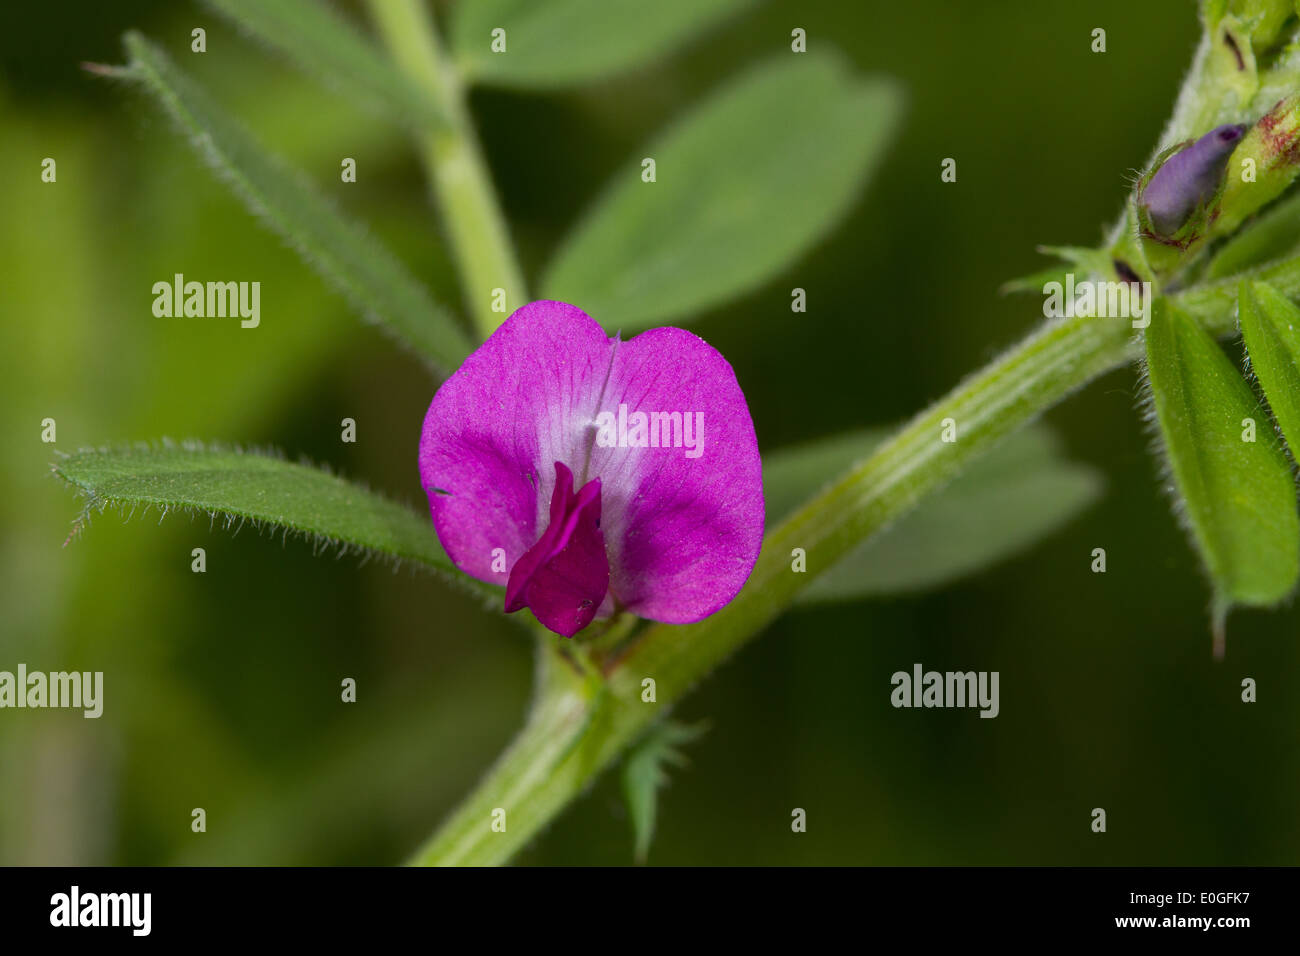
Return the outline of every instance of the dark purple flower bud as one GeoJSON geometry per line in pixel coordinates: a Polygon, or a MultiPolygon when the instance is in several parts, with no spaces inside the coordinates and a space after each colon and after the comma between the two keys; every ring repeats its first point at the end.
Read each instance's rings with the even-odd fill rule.
{"type": "Polygon", "coordinates": [[[1139,198],[1139,204],[1147,211],[1152,229],[1158,236],[1171,237],[1187,222],[1197,207],[1211,199],[1222,183],[1227,162],[1247,128],[1242,125],[1223,125],[1212,130],[1190,145],[1169,157],[1147,183],[1139,198]]]}

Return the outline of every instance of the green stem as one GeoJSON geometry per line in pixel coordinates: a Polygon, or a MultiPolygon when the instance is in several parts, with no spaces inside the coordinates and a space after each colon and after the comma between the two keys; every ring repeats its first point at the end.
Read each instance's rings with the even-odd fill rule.
{"type": "MultiPolygon", "coordinates": [[[[561,659],[554,643],[540,638],[537,645],[536,697],[526,725],[478,788],[458,809],[454,817],[425,845],[413,862],[422,865],[484,865],[504,862],[561,810],[573,793],[568,786],[556,786],[556,769],[580,755],[575,749],[591,726],[598,702],[608,702],[608,693],[592,692],[590,682],[561,659]]],[[[591,767],[590,777],[600,768],[591,767]]]]}
{"type": "Polygon", "coordinates": [[[789,606],[797,592],[863,540],[892,523],[928,494],[937,491],[974,459],[1073,391],[1137,354],[1128,321],[1075,318],[1048,323],[917,417],[868,459],[768,534],[760,558],[744,590],[729,606],[701,622],[685,626],[653,625],[609,668],[605,687],[596,695],[543,644],[536,702],[524,730],[483,782],[415,857],[422,865],[485,865],[505,862],[589,785],[595,776],[672,704],[730,654],[761,631],[789,606]],[[807,557],[807,573],[791,571],[791,551],[802,547],[807,557]],[[656,680],[656,703],[642,702],[642,679],[656,680]],[[507,811],[507,831],[492,831],[492,810],[507,811]],[[952,419],[957,431],[954,443],[941,440],[946,419],[952,419]]]}
{"type": "Polygon", "coordinates": [[[464,92],[458,72],[444,57],[435,26],[422,0],[368,0],[371,16],[380,35],[401,69],[432,94],[447,122],[419,134],[418,147],[448,234],[467,306],[481,335],[486,338],[512,311],[527,302],[527,294],[495,192],[466,107],[464,92]],[[497,290],[503,290],[502,312],[492,308],[499,301],[497,290]]]}

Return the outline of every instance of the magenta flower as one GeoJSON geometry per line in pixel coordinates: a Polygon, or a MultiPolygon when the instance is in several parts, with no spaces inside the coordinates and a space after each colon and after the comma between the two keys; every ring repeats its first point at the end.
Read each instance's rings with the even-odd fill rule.
{"type": "Polygon", "coordinates": [[[673,327],[649,330],[625,342],[610,337],[580,308],[554,301],[537,301],[518,310],[438,389],[425,418],[419,454],[420,471],[437,534],[455,566],[479,580],[505,585],[505,612],[529,607],[543,626],[570,637],[596,618],[624,609],[653,620],[677,624],[701,620],[727,604],[747,581],[760,549],[764,520],[761,466],[752,420],[732,368],[717,351],[693,334],[673,327]]]}

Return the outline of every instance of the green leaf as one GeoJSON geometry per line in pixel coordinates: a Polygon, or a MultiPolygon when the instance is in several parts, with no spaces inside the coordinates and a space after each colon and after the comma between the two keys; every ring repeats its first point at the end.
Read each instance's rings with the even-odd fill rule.
{"type": "Polygon", "coordinates": [[[1106,275],[1111,275],[1114,271],[1114,264],[1110,251],[1103,248],[1041,245],[1037,248],[1040,253],[1057,257],[1064,262],[1076,267],[1076,271],[1106,275]]]}
{"type": "Polygon", "coordinates": [[[330,547],[413,562],[461,581],[478,593],[499,596],[499,591],[459,574],[444,551],[428,516],[386,500],[382,496],[316,467],[286,461],[271,454],[188,442],[180,444],[80,451],[57,459],[51,469],[85,496],[85,507],[74,528],[75,535],[94,512],[111,506],[132,511],[156,507],[164,514],[176,510],[224,516],[226,527],[271,525],[308,538],[318,550],[330,547]]]}
{"type": "Polygon", "coordinates": [[[1259,382],[1293,455],[1300,449],[1300,308],[1267,283],[1242,283],[1240,290],[1239,319],[1252,370],[1259,382]]]}
{"type": "Polygon", "coordinates": [[[624,165],[597,204],[559,249],[543,280],[544,297],[576,303],[608,328],[629,331],[667,320],[684,318],[754,288],[806,251],[851,207],[854,193],[892,138],[900,111],[900,94],[892,81],[856,77],[839,57],[809,54],[772,59],[732,82],[624,165]],[[656,182],[642,182],[642,156],[656,161],[656,182]]]}
{"type": "Polygon", "coordinates": [[[1025,293],[1042,295],[1044,286],[1049,283],[1054,282],[1064,283],[1067,275],[1075,271],[1073,265],[1057,265],[1035,272],[1007,280],[998,288],[1001,295],[1025,293]]]}
{"type": "Polygon", "coordinates": [[[1243,279],[1266,282],[1287,297],[1300,297],[1300,255],[1293,258],[1272,262],[1229,278],[1196,285],[1171,296],[1171,300],[1212,334],[1221,336],[1237,332],[1236,316],[1239,282],[1243,279]]]}
{"type": "Polygon", "coordinates": [[[1108,278],[1114,275],[1115,269],[1109,250],[1080,247],[1063,247],[1041,246],[1037,250],[1043,254],[1055,256],[1066,264],[1049,267],[1038,272],[1006,281],[998,290],[1002,294],[1028,292],[1042,295],[1044,285],[1050,282],[1064,282],[1066,274],[1083,272],[1081,278],[1094,274],[1108,278]]]}
{"type": "Polygon", "coordinates": [[[1208,333],[1167,299],[1157,298],[1146,334],[1147,371],[1160,436],[1187,524],[1214,585],[1215,654],[1222,654],[1222,621],[1231,605],[1271,605],[1292,591],[1300,568],[1300,522],[1297,518],[1295,489],[1289,464],[1267,425],[1268,417],[1240,373],[1208,333]],[[1260,424],[1255,441],[1242,440],[1248,418],[1260,424]]]}
{"type": "Polygon", "coordinates": [[[401,125],[426,128],[440,126],[445,120],[438,104],[417,85],[410,82],[373,44],[327,4],[319,0],[204,0],[205,4],[266,45],[281,52],[331,88],[374,112],[382,113],[401,125]]]}
{"type": "MultiPolygon", "coordinates": [[[[1090,467],[1065,460],[1059,441],[1047,426],[1035,425],[1013,436],[968,469],[941,492],[825,570],[799,596],[800,603],[822,603],[936,587],[1016,555],[1079,514],[1098,498],[1104,483],[1100,474],[1090,467]]],[[[765,489],[771,525],[784,518],[794,507],[868,456],[891,432],[872,429],[770,454],[765,461],[765,489]]]]}
{"type": "Polygon", "coordinates": [[[1300,251],[1300,194],[1296,194],[1280,202],[1252,224],[1243,229],[1226,242],[1210,261],[1205,273],[1206,280],[1215,280],[1234,275],[1259,265],[1281,259],[1292,258],[1300,251]]]}
{"type": "Polygon", "coordinates": [[[361,224],[343,216],[296,173],[265,152],[238,123],[221,111],[200,87],[178,70],[161,50],[134,31],[124,36],[131,63],[115,75],[140,83],[187,133],[195,150],[252,210],[286,241],[366,319],[376,323],[445,374],[456,368],[470,350],[468,341],[445,310],[435,305],[425,288],[361,224]]]}
{"type": "Polygon", "coordinates": [[[683,767],[689,762],[677,748],[694,740],[707,730],[706,724],[686,725],[672,720],[664,720],[652,726],[643,739],[629,752],[623,768],[623,789],[635,835],[635,854],[638,862],[645,862],[655,829],[658,790],[668,783],[667,766],[683,767]]]}
{"type": "Polygon", "coordinates": [[[451,36],[456,62],[471,81],[498,86],[546,88],[589,81],[610,73],[639,66],[656,59],[750,5],[753,0],[657,0],[651,4],[634,0],[474,0],[457,5],[451,36]],[[505,29],[506,52],[492,53],[493,29],[505,29]]]}

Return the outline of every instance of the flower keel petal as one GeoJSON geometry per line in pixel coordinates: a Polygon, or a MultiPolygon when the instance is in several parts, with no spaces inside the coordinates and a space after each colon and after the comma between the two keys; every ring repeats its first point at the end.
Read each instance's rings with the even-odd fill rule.
{"type": "Polygon", "coordinates": [[[595,616],[608,590],[610,572],[601,525],[601,488],[599,479],[591,481],[575,495],[572,471],[562,463],[555,462],[556,481],[551,504],[551,522],[536,544],[523,555],[511,571],[506,593],[505,612],[512,613],[528,606],[544,627],[570,638],[588,625],[595,616]]]}

